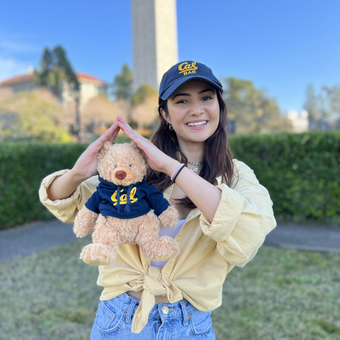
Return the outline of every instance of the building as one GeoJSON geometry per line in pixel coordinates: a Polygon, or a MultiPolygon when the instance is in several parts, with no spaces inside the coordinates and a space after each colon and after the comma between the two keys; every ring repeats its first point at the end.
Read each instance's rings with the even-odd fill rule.
{"type": "Polygon", "coordinates": [[[300,112],[299,112],[295,110],[289,110],[285,112],[284,111],[283,116],[289,119],[292,125],[293,132],[298,133],[305,132],[309,130],[308,112],[304,110],[300,112]]]}
{"type": "Polygon", "coordinates": [[[135,90],[142,85],[146,83],[150,84],[156,89],[158,89],[162,76],[170,67],[178,62],[177,20],[176,11],[176,0],[132,0],[133,51],[134,85],[135,90]]]}
{"type": "MultiPolygon", "coordinates": [[[[81,73],[75,73],[80,83],[80,108],[83,108],[86,104],[91,98],[95,97],[101,93],[106,94],[107,90],[108,84],[97,78],[87,74],[81,73]]],[[[0,88],[8,88],[14,93],[26,91],[32,91],[39,88],[39,85],[34,82],[33,78],[34,74],[31,70],[30,72],[24,75],[14,77],[6,80],[0,83],[0,88]]],[[[61,98],[59,98],[63,105],[65,105],[74,100],[74,95],[67,84],[68,83],[64,83],[61,98]]]]}

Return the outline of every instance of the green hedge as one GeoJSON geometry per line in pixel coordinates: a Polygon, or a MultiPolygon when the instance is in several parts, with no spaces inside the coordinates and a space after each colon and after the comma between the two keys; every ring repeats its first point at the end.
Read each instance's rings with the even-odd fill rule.
{"type": "Polygon", "coordinates": [[[274,205],[274,211],[278,220],[293,220],[297,221],[312,220],[338,223],[340,219],[340,131],[334,132],[313,132],[297,134],[262,135],[240,136],[233,136],[230,140],[230,146],[235,157],[249,165],[254,171],[260,182],[269,189],[274,205]]]}
{"type": "Polygon", "coordinates": [[[38,189],[43,178],[50,173],[65,168],[71,168],[78,157],[85,149],[87,145],[83,144],[58,144],[19,142],[5,143],[0,143],[0,229],[4,229],[31,221],[51,218],[52,216],[41,204],[38,197],[38,189]]]}
{"type": "MultiPolygon", "coordinates": [[[[260,182],[269,189],[274,205],[274,211],[278,220],[310,220],[340,223],[340,132],[317,132],[315,133],[268,135],[234,136],[230,139],[231,149],[236,158],[248,164],[254,171],[260,182]]],[[[40,204],[38,197],[38,190],[41,180],[48,174],[60,169],[71,168],[78,157],[88,145],[79,144],[17,143],[0,143],[0,230],[35,220],[49,219],[53,216],[40,204]]]]}

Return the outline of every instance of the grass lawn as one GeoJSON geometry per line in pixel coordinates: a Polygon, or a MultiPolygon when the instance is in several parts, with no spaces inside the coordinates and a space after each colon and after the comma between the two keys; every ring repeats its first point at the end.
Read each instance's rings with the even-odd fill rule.
{"type": "MultiPolygon", "coordinates": [[[[224,299],[223,306],[213,312],[213,324],[218,339],[235,340],[287,340],[340,339],[340,255],[332,253],[327,254],[266,247],[262,247],[253,261],[244,268],[235,268],[229,275],[224,286],[224,299]]],[[[97,268],[85,264],[77,258],[81,249],[89,240],[79,240],[73,243],[51,249],[29,256],[16,259],[0,265],[0,340],[45,340],[88,339],[97,306],[101,288],[96,286],[97,268]]]]}

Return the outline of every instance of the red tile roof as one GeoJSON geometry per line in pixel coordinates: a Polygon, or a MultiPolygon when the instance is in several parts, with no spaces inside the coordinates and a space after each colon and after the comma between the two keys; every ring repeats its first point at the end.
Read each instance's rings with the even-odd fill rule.
{"type": "Polygon", "coordinates": [[[11,84],[24,82],[33,78],[33,73],[24,75],[20,76],[17,76],[6,80],[0,83],[0,86],[5,85],[9,85],[11,84]]]}
{"type": "Polygon", "coordinates": [[[76,73],[78,80],[84,79],[85,80],[89,80],[95,82],[107,84],[101,80],[100,79],[84,73],[78,73],[80,72],[76,73]]]}
{"type": "MultiPolygon", "coordinates": [[[[20,83],[31,80],[33,77],[33,73],[29,73],[31,74],[27,74],[19,76],[14,77],[6,80],[2,82],[0,82],[0,86],[2,86],[11,85],[16,83],[20,83]]],[[[98,84],[102,84],[107,85],[106,83],[98,78],[92,76],[84,73],[76,73],[78,80],[88,81],[93,82],[98,84]]]]}

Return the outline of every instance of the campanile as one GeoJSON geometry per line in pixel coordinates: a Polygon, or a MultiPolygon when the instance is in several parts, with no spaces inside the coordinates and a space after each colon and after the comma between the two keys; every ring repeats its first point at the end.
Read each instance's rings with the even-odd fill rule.
{"type": "Polygon", "coordinates": [[[178,62],[177,20],[176,13],[176,0],[132,0],[132,10],[133,58],[134,90],[143,84],[148,83],[158,90],[162,75],[166,71],[173,65],[178,62]]]}

